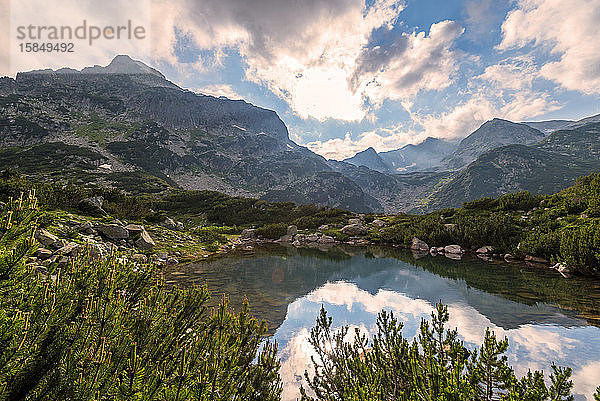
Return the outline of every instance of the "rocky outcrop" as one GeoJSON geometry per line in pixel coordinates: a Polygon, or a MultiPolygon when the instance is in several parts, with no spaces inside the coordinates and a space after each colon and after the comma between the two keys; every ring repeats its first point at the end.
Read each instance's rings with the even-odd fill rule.
{"type": "Polygon", "coordinates": [[[103,208],[103,202],[104,200],[102,196],[95,196],[97,197],[86,198],[81,200],[78,204],[78,209],[92,216],[99,217],[103,217],[107,215],[107,212],[103,208]]]}

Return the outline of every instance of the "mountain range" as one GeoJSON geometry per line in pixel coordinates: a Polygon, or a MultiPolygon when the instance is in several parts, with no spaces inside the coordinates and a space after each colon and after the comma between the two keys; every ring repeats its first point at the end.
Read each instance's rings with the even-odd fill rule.
{"type": "Polygon", "coordinates": [[[571,184],[576,177],[599,169],[599,115],[576,122],[563,120],[542,122],[518,123],[497,119],[489,121],[458,143],[432,138],[393,151],[377,153],[372,147],[344,161],[327,160],[290,140],[286,126],[274,111],[254,106],[244,101],[208,96],[183,89],[168,80],[158,71],[127,56],[116,56],[109,65],[88,67],[80,71],[68,68],[18,73],[16,78],[0,77],[0,168],[10,167],[38,178],[83,184],[114,186],[133,193],[172,191],[179,189],[220,191],[232,195],[258,197],[266,200],[312,203],[358,211],[384,211],[388,213],[429,210],[457,206],[476,197],[496,195],[510,191],[554,192],[571,184]]]}

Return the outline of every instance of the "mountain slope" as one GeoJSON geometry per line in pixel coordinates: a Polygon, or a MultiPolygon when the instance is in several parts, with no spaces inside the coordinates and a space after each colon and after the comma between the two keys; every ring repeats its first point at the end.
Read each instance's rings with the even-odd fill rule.
{"type": "Polygon", "coordinates": [[[483,197],[495,196],[517,191],[525,190],[538,194],[548,194],[557,192],[573,184],[577,177],[600,171],[600,123],[593,123],[570,130],[561,130],[554,133],[539,143],[531,146],[519,145],[510,145],[494,149],[482,155],[466,168],[456,173],[430,196],[425,207],[419,210],[432,210],[448,207],[458,207],[464,202],[483,197]]]}
{"type": "Polygon", "coordinates": [[[544,134],[536,129],[523,124],[514,123],[506,120],[498,119],[494,119],[485,123],[479,128],[461,141],[457,148],[453,153],[443,160],[442,165],[447,168],[452,169],[459,169],[466,166],[473,161],[480,155],[490,150],[503,146],[513,144],[519,144],[526,145],[536,143],[544,138],[544,134]]]}
{"type": "Polygon", "coordinates": [[[106,67],[95,66],[79,71],[69,69],[36,71],[17,74],[16,79],[0,78],[0,149],[0,168],[13,167],[31,175],[72,182],[101,184],[123,188],[131,192],[157,191],[175,188],[219,190],[228,194],[259,197],[268,195],[271,200],[311,200],[316,185],[298,185],[298,182],[312,182],[319,176],[328,195],[315,197],[313,202],[331,206],[343,206],[358,211],[372,211],[380,205],[341,173],[333,171],[325,159],[289,140],[287,128],[274,111],[259,108],[243,101],[200,95],[179,88],[157,71],[126,56],[118,56],[106,67]],[[291,186],[296,191],[292,197],[289,191],[291,186]],[[37,164],[39,158],[47,162],[37,164]]]}

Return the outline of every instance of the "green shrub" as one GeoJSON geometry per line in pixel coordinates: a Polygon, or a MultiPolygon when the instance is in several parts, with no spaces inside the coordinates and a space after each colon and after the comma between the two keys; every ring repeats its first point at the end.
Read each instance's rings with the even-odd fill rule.
{"type": "Polygon", "coordinates": [[[146,266],[142,269],[120,262],[115,258],[99,261],[83,255],[65,267],[49,266],[48,276],[25,266],[23,262],[34,250],[31,237],[38,212],[34,199],[11,202],[0,226],[0,400],[174,400],[280,400],[281,383],[275,345],[266,340],[267,326],[250,317],[247,303],[236,316],[231,312],[225,301],[211,313],[208,307],[209,292],[203,287],[180,289],[166,286],[154,266],[146,266]]]}
{"type": "Polygon", "coordinates": [[[553,365],[547,386],[544,380],[544,372],[534,371],[518,380],[505,354],[508,347],[508,339],[498,339],[492,331],[486,330],[483,344],[478,350],[469,351],[458,337],[458,331],[446,329],[449,318],[447,307],[438,303],[430,321],[423,320],[417,336],[411,343],[402,336],[403,325],[392,314],[382,310],[377,319],[377,331],[372,340],[355,328],[353,342],[347,342],[349,329],[347,325],[335,333],[332,329],[332,320],[322,308],[315,327],[311,330],[309,341],[315,353],[313,360],[314,374],[304,373],[312,394],[301,388],[302,401],[333,400],[373,401],[396,400],[410,401],[425,400],[454,400],[458,401],[487,400],[518,400],[555,401],[572,400],[571,392],[573,384],[570,378],[573,370],[553,365]]]}
{"type": "Polygon", "coordinates": [[[274,224],[268,224],[255,230],[255,233],[259,236],[269,239],[274,239],[272,240],[278,239],[287,233],[287,229],[288,225],[285,223],[278,223],[274,224]]]}

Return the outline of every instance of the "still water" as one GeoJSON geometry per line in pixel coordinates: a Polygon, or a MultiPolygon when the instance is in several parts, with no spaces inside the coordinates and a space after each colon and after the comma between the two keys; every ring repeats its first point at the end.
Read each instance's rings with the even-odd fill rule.
{"type": "Polygon", "coordinates": [[[394,249],[374,247],[337,247],[329,250],[270,247],[245,254],[233,254],[196,264],[179,267],[166,278],[170,284],[186,285],[206,283],[213,293],[215,302],[224,294],[228,295],[232,306],[239,306],[246,296],[254,316],[268,321],[270,332],[278,344],[282,364],[280,373],[284,382],[284,400],[295,400],[305,370],[310,368],[311,349],[307,340],[322,304],[333,319],[334,328],[344,325],[360,328],[364,332],[375,333],[377,313],[383,309],[390,310],[403,321],[405,338],[415,337],[422,318],[429,318],[436,302],[441,301],[449,307],[451,328],[457,327],[462,339],[468,347],[480,346],[486,327],[493,329],[498,336],[508,337],[510,344],[508,356],[519,377],[531,369],[548,371],[552,362],[573,367],[574,392],[577,400],[592,400],[591,395],[600,382],[600,281],[580,278],[565,279],[555,271],[514,264],[484,262],[477,259],[450,260],[442,256],[416,258],[410,253],[394,249]]]}

